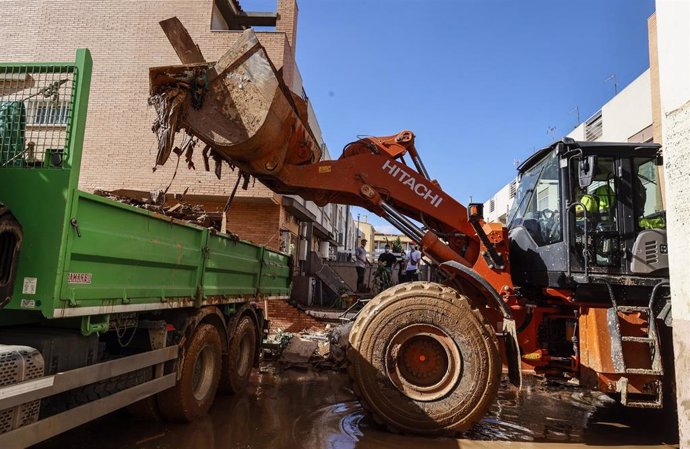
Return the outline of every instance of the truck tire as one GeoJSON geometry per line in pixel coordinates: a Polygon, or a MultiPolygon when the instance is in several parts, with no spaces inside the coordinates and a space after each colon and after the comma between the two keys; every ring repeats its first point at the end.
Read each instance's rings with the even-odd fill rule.
{"type": "Polygon", "coordinates": [[[222,366],[219,390],[224,393],[238,393],[246,389],[251,373],[253,367],[257,344],[257,335],[256,326],[253,320],[250,316],[245,315],[240,319],[230,340],[228,351],[222,358],[222,366]]]}
{"type": "Polygon", "coordinates": [[[181,373],[179,380],[175,386],[158,394],[158,402],[160,413],[165,420],[176,422],[189,422],[207,413],[213,403],[218,386],[220,376],[222,348],[220,336],[216,327],[210,324],[200,324],[195,330],[187,347],[185,355],[180,367],[181,373]]]}
{"type": "Polygon", "coordinates": [[[492,327],[478,310],[472,307],[466,298],[454,289],[436,283],[410,282],[388,289],[377,296],[364,307],[355,322],[349,337],[350,345],[348,356],[350,363],[348,371],[363,407],[378,423],[387,426],[391,431],[439,435],[454,435],[465,430],[482,418],[496,397],[500,380],[501,362],[496,337],[492,327]]]}

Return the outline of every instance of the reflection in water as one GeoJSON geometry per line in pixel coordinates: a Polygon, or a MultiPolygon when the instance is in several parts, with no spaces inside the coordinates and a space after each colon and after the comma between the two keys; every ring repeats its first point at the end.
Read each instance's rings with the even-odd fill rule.
{"type": "Polygon", "coordinates": [[[62,435],[39,446],[44,449],[61,449],[95,447],[102,449],[126,448],[149,449],[322,449],[366,449],[370,448],[415,449],[431,447],[435,449],[458,448],[469,449],[508,446],[512,448],[591,448],[595,445],[635,444],[644,446],[624,446],[649,448],[659,444],[661,438],[648,432],[649,423],[631,427],[615,422],[604,422],[587,425],[593,415],[601,414],[604,397],[571,387],[557,386],[534,380],[528,381],[520,394],[506,387],[502,389],[498,399],[486,417],[459,440],[443,438],[434,439],[392,434],[380,429],[367,418],[353,395],[346,375],[334,372],[288,371],[279,372],[267,365],[254,377],[245,395],[219,396],[210,414],[197,422],[184,425],[133,422],[125,412],[119,412],[62,435]]]}

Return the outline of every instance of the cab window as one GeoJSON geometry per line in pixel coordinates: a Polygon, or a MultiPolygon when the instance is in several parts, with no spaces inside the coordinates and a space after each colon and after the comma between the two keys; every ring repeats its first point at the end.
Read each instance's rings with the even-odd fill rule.
{"type": "Polygon", "coordinates": [[[654,158],[634,158],[634,167],[636,176],[634,180],[633,189],[634,196],[633,201],[633,208],[634,218],[638,229],[656,229],[665,228],[665,219],[664,208],[660,183],[658,173],[658,167],[654,158]]]}
{"type": "MultiPolygon", "coordinates": [[[[609,231],[617,229],[616,186],[614,158],[600,157],[596,159],[596,165],[592,182],[587,188],[580,188],[576,180],[573,184],[574,191],[572,196],[577,204],[575,207],[576,221],[582,221],[586,218],[588,222],[590,231],[609,231]]],[[[575,172],[573,179],[577,179],[575,172]]]]}
{"type": "Polygon", "coordinates": [[[536,243],[540,246],[548,245],[562,240],[562,228],[560,214],[560,198],[558,157],[554,151],[541,162],[525,172],[522,177],[510,216],[510,228],[521,225],[528,231],[536,243]]]}

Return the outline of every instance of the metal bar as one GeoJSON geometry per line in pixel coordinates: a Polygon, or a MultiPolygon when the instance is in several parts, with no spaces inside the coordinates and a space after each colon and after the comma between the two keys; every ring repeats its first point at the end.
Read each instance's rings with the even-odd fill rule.
{"type": "Polygon", "coordinates": [[[27,73],[44,72],[48,72],[55,71],[55,69],[74,69],[74,62],[68,62],[1,62],[1,67],[18,68],[26,69],[27,73]]]}
{"type": "Polygon", "coordinates": [[[65,150],[66,154],[64,163],[69,169],[69,177],[66,191],[67,207],[63,217],[62,231],[60,235],[59,248],[53,294],[53,310],[59,298],[64,298],[61,294],[65,280],[62,274],[70,265],[72,258],[72,249],[76,234],[70,225],[72,219],[77,217],[79,200],[78,187],[81,167],[81,163],[89,100],[93,64],[89,49],[78,49],[75,58],[75,68],[76,74],[73,78],[73,92],[71,100],[71,115],[67,127],[68,132],[65,150]]]}
{"type": "Polygon", "coordinates": [[[483,245],[485,246],[488,257],[490,259],[489,268],[493,269],[495,268],[501,270],[505,269],[504,261],[502,254],[498,253],[493,243],[491,242],[476,218],[470,218],[469,221],[483,245]]]}
{"type": "Polygon", "coordinates": [[[174,386],[176,382],[176,372],[161,377],[67,411],[0,435],[0,446],[4,449],[21,449],[33,445],[121,408],[174,386]]]}
{"type": "Polygon", "coordinates": [[[416,147],[413,144],[412,147],[408,150],[410,154],[412,160],[418,172],[428,180],[432,180],[431,179],[426,168],[418,154],[416,147]]]}
{"type": "Polygon", "coordinates": [[[177,17],[174,17],[158,22],[183,65],[184,64],[206,63],[205,59],[201,51],[198,46],[191,37],[186,29],[177,17]]]}
{"type": "Polygon", "coordinates": [[[98,364],[72,370],[0,388],[0,410],[2,410],[93,383],[143,368],[175,359],[179,349],[176,345],[98,364]]]}
{"type": "Polygon", "coordinates": [[[661,357],[661,351],[659,337],[656,324],[656,319],[653,308],[658,291],[662,287],[670,287],[669,281],[662,281],[655,285],[650,296],[648,307],[647,317],[649,329],[648,330],[648,335],[653,338],[654,353],[652,359],[652,369],[661,372],[663,371],[663,367],[661,357]]]}
{"type": "Polygon", "coordinates": [[[384,218],[388,221],[397,229],[411,239],[418,242],[416,235],[412,230],[408,228],[394,217],[386,214],[384,218]]]}
{"type": "Polygon", "coordinates": [[[624,374],[626,370],[625,358],[623,353],[621,332],[620,329],[620,321],[617,312],[617,308],[614,301],[613,307],[607,309],[607,320],[610,337],[610,350],[613,367],[615,371],[613,372],[624,374]]]}
{"type": "Polygon", "coordinates": [[[419,173],[423,175],[427,180],[431,180],[430,179],[429,175],[426,169],[418,155],[413,155],[412,158],[413,162],[419,173]]]}
{"type": "Polygon", "coordinates": [[[241,26],[263,26],[272,27],[276,26],[278,16],[277,13],[271,12],[246,12],[246,15],[240,15],[235,18],[235,23],[241,26]]]}
{"type": "MultiPolygon", "coordinates": [[[[579,205],[582,209],[584,214],[583,233],[584,234],[583,247],[584,269],[584,275],[585,283],[589,283],[589,268],[588,245],[588,223],[587,210],[582,202],[574,202],[567,206],[566,211],[569,215],[571,209],[579,205]]],[[[568,262],[568,277],[572,276],[571,275],[571,267],[569,259],[568,262]]],[[[569,255],[569,251],[566,253],[569,255]]]]}
{"type": "Polygon", "coordinates": [[[409,232],[413,234],[414,236],[407,235],[414,240],[420,242],[424,235],[421,229],[420,229],[406,217],[391,206],[386,203],[382,201],[379,205],[388,215],[392,217],[407,228],[409,232]]]}

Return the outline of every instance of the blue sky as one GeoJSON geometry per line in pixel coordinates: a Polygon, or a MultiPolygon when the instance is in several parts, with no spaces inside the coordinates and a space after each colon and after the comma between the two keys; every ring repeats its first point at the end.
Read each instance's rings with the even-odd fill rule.
{"type": "MultiPolygon", "coordinates": [[[[411,128],[417,136],[417,147],[432,177],[438,179],[444,189],[462,203],[484,201],[515,176],[515,161],[525,160],[531,153],[572,130],[577,123],[576,106],[583,121],[614,95],[613,81],[604,81],[615,73],[620,90],[648,68],[647,18],[654,12],[654,0],[368,0],[300,0],[296,59],[307,91],[333,158],[338,157],[344,145],[360,135],[386,135],[411,128]]],[[[245,10],[275,10],[275,0],[243,0],[245,10]]],[[[370,214],[370,222],[386,223],[370,214]]]]}

